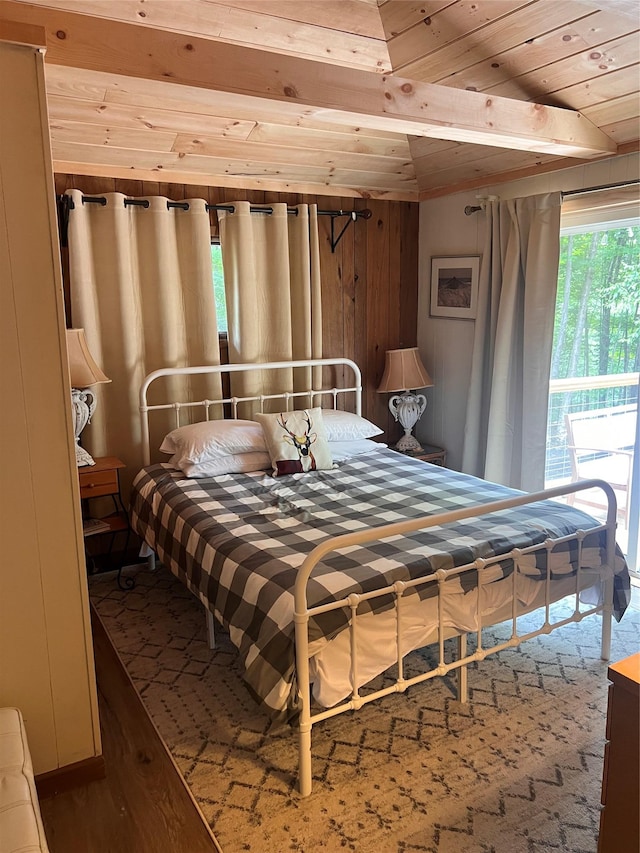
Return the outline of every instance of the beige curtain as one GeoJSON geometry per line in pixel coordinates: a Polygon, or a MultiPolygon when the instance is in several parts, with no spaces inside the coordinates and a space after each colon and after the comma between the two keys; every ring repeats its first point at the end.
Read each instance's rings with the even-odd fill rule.
{"type": "MultiPolygon", "coordinates": [[[[94,387],[99,401],[92,422],[82,433],[82,442],[93,456],[116,455],[128,465],[122,479],[126,487],[142,464],[138,393],[145,375],[158,368],[220,363],[212,274],[209,216],[204,199],[188,199],[188,209],[168,208],[166,197],[147,197],[148,207],[125,205],[125,196],[119,193],[106,194],[106,204],[85,203],[81,191],[71,190],[73,204],[69,219],[69,255],[72,325],[84,328],[91,353],[112,382],[94,387]]],[[[165,380],[163,391],[170,391],[183,401],[220,396],[220,382],[216,380],[165,380]]],[[[153,456],[167,430],[174,426],[173,414],[151,415],[151,448],[153,456]]]]}
{"type": "Polygon", "coordinates": [[[462,471],[529,492],[543,488],[544,479],[549,378],[558,272],[561,194],[552,193],[536,196],[486,204],[486,236],[481,266],[477,317],[475,326],[472,370],[466,420],[462,471]]]}
{"type": "MultiPolygon", "coordinates": [[[[303,204],[296,206],[297,214],[288,214],[286,203],[271,204],[272,214],[251,212],[249,202],[233,202],[234,213],[219,212],[220,238],[224,271],[228,322],[229,362],[235,363],[317,358],[322,357],[322,326],[319,245],[316,206],[303,204]]],[[[274,393],[286,387],[297,389],[309,387],[310,371],[298,371],[294,378],[289,370],[275,373],[233,378],[233,393],[239,396],[274,393]]],[[[278,410],[283,406],[278,402],[265,409],[278,410]]],[[[249,414],[245,406],[243,414],[249,414]]]]}

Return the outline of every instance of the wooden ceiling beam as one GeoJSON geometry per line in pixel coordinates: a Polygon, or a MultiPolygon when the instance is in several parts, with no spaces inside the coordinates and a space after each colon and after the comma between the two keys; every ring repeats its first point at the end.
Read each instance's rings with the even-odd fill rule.
{"type": "Polygon", "coordinates": [[[319,4],[297,3],[292,0],[278,0],[275,4],[267,0],[257,0],[248,10],[232,0],[223,0],[219,3],[213,0],[164,0],[31,0],[31,5],[76,13],[151,28],[242,45],[260,44],[264,50],[296,56],[301,55],[345,67],[361,68],[379,73],[392,70],[388,51],[377,9],[367,9],[360,0],[326,0],[319,4]],[[330,20],[338,26],[356,18],[358,7],[369,14],[357,16],[366,25],[365,17],[371,22],[378,18],[378,34],[350,32],[331,27],[330,20]],[[316,8],[316,17],[309,16],[307,7],[316,8]],[[291,14],[284,14],[289,7],[291,14]]]}
{"type": "Polygon", "coordinates": [[[45,29],[40,26],[32,24],[25,24],[18,22],[0,20],[0,41],[5,43],[23,46],[33,47],[44,50],[46,43],[45,29]]]}
{"type": "Polygon", "coordinates": [[[77,99],[96,102],[96,109],[104,111],[104,107],[111,104],[127,106],[143,113],[149,110],[161,110],[179,115],[197,114],[202,117],[213,117],[214,122],[221,118],[243,122],[272,124],[282,128],[285,133],[289,127],[294,132],[301,128],[329,134],[346,134],[355,139],[378,140],[392,146],[401,145],[409,157],[406,135],[379,130],[314,121],[312,111],[303,108],[282,110],[276,102],[259,101],[251,98],[240,99],[230,94],[215,92],[215,99],[209,91],[191,86],[175,86],[170,82],[118,76],[118,75],[48,64],[46,78],[47,98],[59,97],[71,101],[77,99]]]}
{"type": "Polygon", "coordinates": [[[583,116],[573,111],[460,90],[359,70],[345,71],[337,66],[158,30],[41,7],[1,0],[0,17],[18,22],[44,25],[47,33],[47,63],[112,73],[132,77],[164,81],[252,99],[257,104],[276,101],[280,110],[310,110],[314,119],[410,134],[584,159],[616,152],[616,144],[583,116]]]}

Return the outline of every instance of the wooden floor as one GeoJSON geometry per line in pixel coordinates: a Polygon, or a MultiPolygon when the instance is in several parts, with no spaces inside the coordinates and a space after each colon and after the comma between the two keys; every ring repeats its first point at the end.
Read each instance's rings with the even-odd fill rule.
{"type": "Polygon", "coordinates": [[[92,618],[103,749],[107,778],[40,801],[47,839],[51,853],[187,853],[222,853],[149,717],[97,615],[92,612],[92,618]]]}

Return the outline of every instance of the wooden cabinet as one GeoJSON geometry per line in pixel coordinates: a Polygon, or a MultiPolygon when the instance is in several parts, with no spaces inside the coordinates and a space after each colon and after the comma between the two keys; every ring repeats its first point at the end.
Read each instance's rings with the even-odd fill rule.
{"type": "Polygon", "coordinates": [[[603,806],[601,814],[598,853],[637,853],[640,849],[640,652],[608,668],[608,676],[611,683],[609,689],[605,752],[601,801],[603,806]]]}

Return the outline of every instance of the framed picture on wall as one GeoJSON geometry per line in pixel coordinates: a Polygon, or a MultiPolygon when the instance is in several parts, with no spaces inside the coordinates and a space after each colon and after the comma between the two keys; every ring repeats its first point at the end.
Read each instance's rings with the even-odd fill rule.
{"type": "Polygon", "coordinates": [[[473,257],[433,257],[431,264],[431,286],[430,315],[434,317],[442,317],[464,319],[476,319],[480,256],[473,257]]]}

